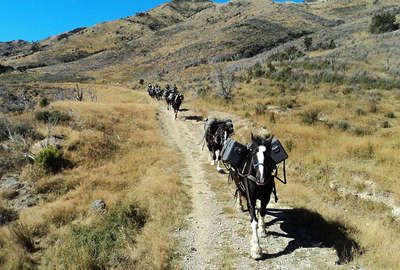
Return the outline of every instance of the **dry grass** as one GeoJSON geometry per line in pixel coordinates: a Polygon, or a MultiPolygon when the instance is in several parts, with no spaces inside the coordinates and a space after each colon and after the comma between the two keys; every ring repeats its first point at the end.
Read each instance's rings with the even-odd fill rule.
{"type": "MultiPolygon", "coordinates": [[[[124,88],[98,86],[99,102],[57,102],[51,104],[52,108],[70,113],[73,117],[71,126],[56,126],[52,134],[64,135],[63,152],[73,163],[73,167],[55,175],[37,173],[38,167],[27,166],[24,171],[24,179],[32,181],[37,192],[43,195],[44,201],[38,206],[22,210],[17,225],[11,225],[8,235],[4,241],[15,244],[6,247],[0,245],[0,262],[2,266],[13,268],[17,267],[11,259],[20,256],[22,264],[31,265],[38,264],[47,269],[84,269],[102,267],[121,269],[136,267],[143,269],[167,269],[173,246],[170,232],[180,223],[189,206],[187,196],[179,176],[174,171],[174,165],[179,159],[174,153],[166,149],[155,118],[155,107],[144,103],[147,98],[143,95],[124,88]],[[116,233],[117,240],[102,239],[99,243],[79,248],[79,239],[97,239],[97,233],[106,228],[111,221],[108,216],[120,211],[130,205],[136,205],[137,209],[147,214],[143,224],[137,228],[130,225],[134,220],[128,221],[128,226],[119,228],[121,234],[116,233]],[[100,198],[106,203],[108,212],[100,216],[90,211],[91,202],[100,198]],[[93,253],[97,247],[105,249],[100,253],[93,253]],[[113,247],[117,249],[112,252],[108,249],[113,247]]],[[[39,128],[46,132],[45,126],[39,128]]],[[[119,222],[115,226],[122,226],[119,222]]]]}
{"type": "MultiPolygon", "coordinates": [[[[398,269],[400,265],[393,252],[398,248],[400,242],[396,240],[399,233],[398,226],[399,219],[394,218],[389,207],[385,204],[362,199],[358,195],[344,194],[331,187],[331,183],[338,183],[339,187],[358,192],[375,192],[366,181],[373,181],[378,192],[388,192],[396,204],[400,195],[400,190],[397,183],[400,176],[397,169],[400,163],[399,154],[397,119],[399,100],[395,95],[396,89],[390,91],[368,90],[364,89],[358,90],[355,86],[343,85],[338,88],[336,82],[304,85],[305,91],[287,91],[291,81],[281,82],[265,78],[257,78],[248,83],[239,83],[234,92],[234,99],[228,103],[212,96],[206,96],[195,100],[189,105],[204,113],[213,110],[230,112],[250,120],[258,126],[265,126],[287,146],[289,143],[292,150],[289,154],[289,184],[285,186],[278,184],[277,189],[282,201],[297,207],[303,207],[322,215],[325,220],[344,225],[348,229],[349,237],[356,240],[364,252],[360,255],[355,250],[353,263],[376,269],[398,269]],[[302,112],[315,108],[320,112],[313,125],[302,124],[302,112]],[[268,109],[270,104],[280,108],[279,112],[272,112],[276,121],[272,122],[268,109]],[[296,99],[296,106],[286,109],[287,100],[296,99]],[[391,128],[385,128],[378,123],[386,118],[390,124],[391,128]],[[357,113],[357,107],[363,111],[357,113]],[[369,131],[364,133],[360,128],[369,131]],[[321,115],[326,119],[320,120],[321,115]],[[286,91],[282,92],[282,86],[286,91]]],[[[249,138],[247,134],[236,134],[236,138],[249,138]]]]}

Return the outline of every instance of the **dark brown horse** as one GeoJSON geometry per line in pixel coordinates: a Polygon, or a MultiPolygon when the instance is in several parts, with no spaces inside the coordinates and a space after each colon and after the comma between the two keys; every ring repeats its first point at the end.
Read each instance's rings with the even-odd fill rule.
{"type": "Polygon", "coordinates": [[[222,170],[220,164],[221,156],[221,152],[225,142],[234,132],[233,125],[231,120],[219,120],[215,119],[212,125],[206,131],[205,136],[205,140],[208,148],[212,157],[211,165],[215,165],[215,161],[217,161],[217,169],[220,173],[222,170]]]}

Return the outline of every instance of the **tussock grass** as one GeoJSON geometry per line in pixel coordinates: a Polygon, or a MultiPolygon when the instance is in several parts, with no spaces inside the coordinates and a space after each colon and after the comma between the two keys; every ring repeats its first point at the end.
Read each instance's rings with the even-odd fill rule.
{"type": "MultiPolygon", "coordinates": [[[[121,87],[98,86],[98,102],[52,102],[49,108],[71,115],[70,125],[57,125],[52,130],[52,134],[63,135],[62,151],[74,166],[54,175],[41,172],[37,167],[29,165],[24,169],[23,178],[33,183],[35,189],[43,198],[42,203],[32,208],[21,210],[17,224],[25,224],[17,230],[19,237],[12,231],[12,224],[5,226],[5,236],[0,238],[11,245],[0,245],[0,267],[13,268],[20,267],[12,259],[18,257],[22,266],[31,267],[38,265],[45,269],[99,269],[110,268],[167,269],[174,245],[170,232],[182,222],[182,217],[188,212],[188,196],[174,165],[179,159],[174,152],[166,149],[155,116],[155,107],[147,103],[147,96],[121,87]],[[101,199],[107,204],[107,212],[98,214],[91,210],[91,202],[101,199]],[[27,244],[22,245],[23,239],[33,240],[33,249],[27,244]]],[[[48,132],[44,124],[37,123],[38,128],[43,133],[48,132]]],[[[70,87],[66,84],[60,87],[70,87]]]]}
{"type": "MultiPolygon", "coordinates": [[[[398,221],[393,216],[390,208],[385,204],[361,198],[357,193],[387,192],[397,202],[400,195],[400,190],[396,179],[400,176],[396,167],[400,166],[399,145],[396,141],[399,130],[393,123],[398,121],[393,116],[397,114],[399,102],[394,91],[369,90],[356,85],[350,85],[345,81],[327,81],[302,84],[303,91],[289,91],[291,82],[290,75],[287,81],[279,81],[264,75],[238,84],[233,93],[234,97],[229,104],[213,96],[203,96],[192,102],[192,107],[204,111],[216,110],[230,112],[250,120],[257,126],[266,126],[289,150],[289,185],[277,184],[278,194],[282,202],[320,214],[325,221],[342,226],[346,229],[346,237],[355,241],[357,248],[348,249],[343,261],[376,269],[396,269],[400,267],[399,262],[392,258],[393,252],[398,246],[398,221]],[[356,193],[343,193],[331,183],[337,183],[342,188],[356,193]],[[287,105],[289,100],[296,100],[296,105],[289,109],[287,105]],[[374,182],[374,188],[371,187],[368,181],[374,182]],[[270,117],[272,112],[274,116],[273,122],[270,117]],[[384,126],[383,119],[389,123],[384,126]]],[[[242,129],[244,134],[235,134],[236,138],[242,138],[242,143],[248,143],[250,130],[242,129]]],[[[330,227],[320,229],[328,234],[330,227]]],[[[284,69],[284,65],[276,65],[277,69],[284,69]]]]}

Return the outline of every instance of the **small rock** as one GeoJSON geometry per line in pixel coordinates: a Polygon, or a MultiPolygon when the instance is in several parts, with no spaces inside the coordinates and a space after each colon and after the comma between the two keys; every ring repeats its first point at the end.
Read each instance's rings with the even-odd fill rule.
{"type": "Polygon", "coordinates": [[[101,212],[105,211],[107,207],[106,206],[105,202],[102,200],[97,200],[93,202],[92,201],[91,208],[92,209],[97,212],[101,212]]]}
{"type": "Polygon", "coordinates": [[[20,189],[24,186],[24,182],[21,182],[17,176],[3,176],[1,179],[0,189],[1,188],[11,190],[15,190],[15,191],[20,189]]]}

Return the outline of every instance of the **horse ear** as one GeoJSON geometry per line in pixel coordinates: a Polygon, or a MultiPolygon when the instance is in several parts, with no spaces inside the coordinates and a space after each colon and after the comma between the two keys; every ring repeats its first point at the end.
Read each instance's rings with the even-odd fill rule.
{"type": "Polygon", "coordinates": [[[251,140],[253,141],[254,140],[254,136],[252,132],[251,133],[251,140]]]}

